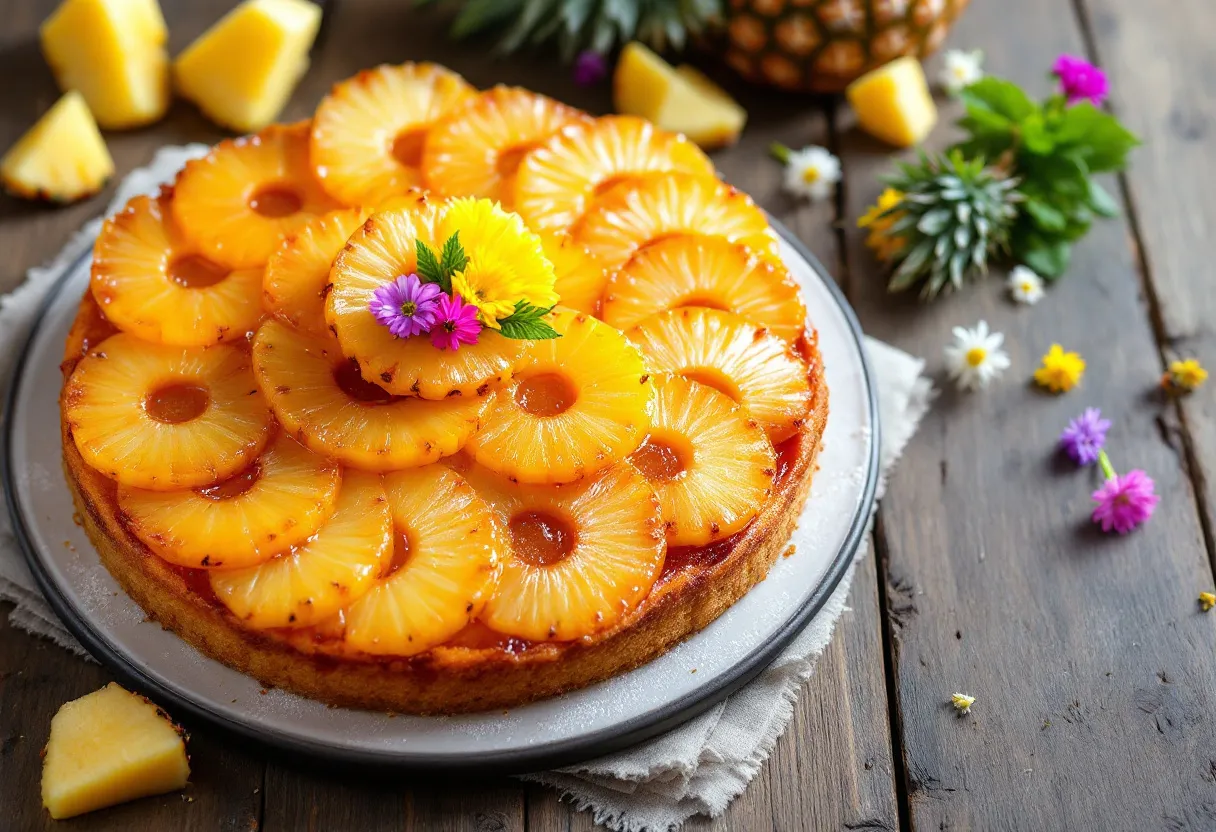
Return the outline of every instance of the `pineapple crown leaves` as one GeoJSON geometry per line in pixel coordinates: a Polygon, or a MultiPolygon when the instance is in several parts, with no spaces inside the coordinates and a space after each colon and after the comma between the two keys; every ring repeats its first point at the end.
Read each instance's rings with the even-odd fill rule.
{"type": "Polygon", "coordinates": [[[990,258],[1008,250],[1011,232],[1018,217],[1022,197],[1016,189],[1019,182],[986,165],[982,158],[967,160],[960,151],[939,155],[921,154],[917,164],[899,164],[899,172],[886,183],[903,194],[899,202],[879,216],[892,222],[885,235],[903,242],[888,288],[895,293],[922,282],[921,299],[931,300],[941,292],[960,288],[967,279],[986,272],[990,258]]]}
{"type": "Polygon", "coordinates": [[[543,317],[549,313],[553,307],[544,308],[536,307],[525,300],[521,300],[516,303],[514,312],[506,318],[499,319],[500,334],[507,338],[531,340],[546,340],[562,337],[543,317]]]}
{"type": "Polygon", "coordinates": [[[465,269],[468,259],[459,240],[459,232],[454,232],[444,243],[438,256],[434,251],[421,240],[415,240],[417,268],[417,275],[423,282],[434,283],[446,294],[452,294],[452,275],[465,269]]]}
{"type": "MultiPolygon", "coordinates": [[[[679,50],[685,46],[689,35],[697,35],[722,17],[723,0],[465,0],[450,29],[451,36],[458,39],[493,29],[506,27],[498,48],[508,54],[523,47],[555,42],[564,60],[569,61],[581,51],[588,49],[603,54],[633,39],[638,39],[659,50],[669,47],[679,50]]],[[[431,4],[436,0],[414,0],[417,5],[431,4]]]]}

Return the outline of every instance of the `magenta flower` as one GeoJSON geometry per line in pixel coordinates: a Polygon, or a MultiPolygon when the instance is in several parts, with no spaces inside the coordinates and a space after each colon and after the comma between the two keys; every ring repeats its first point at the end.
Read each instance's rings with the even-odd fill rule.
{"type": "Polygon", "coordinates": [[[416,274],[400,275],[393,281],[376,288],[368,308],[379,323],[386,326],[395,337],[404,338],[429,332],[436,320],[438,300],[442,294],[438,286],[432,283],[423,283],[416,274]]]}
{"type": "Polygon", "coordinates": [[[1103,532],[1115,531],[1125,535],[1150,518],[1160,498],[1154,492],[1154,482],[1143,470],[1135,469],[1122,476],[1116,474],[1105,452],[1099,451],[1099,462],[1107,479],[1105,483],[1091,495],[1096,504],[1092,514],[1093,521],[1101,525],[1103,532]]]}
{"type": "Polygon", "coordinates": [[[1087,408],[1082,415],[1071,420],[1059,437],[1059,446],[1079,465],[1088,465],[1098,460],[1106,439],[1106,433],[1111,426],[1110,420],[1102,419],[1100,410],[1096,408],[1087,408]]]}
{"type": "Polygon", "coordinates": [[[1105,72],[1082,58],[1065,54],[1058,58],[1052,68],[1052,73],[1059,78],[1064,93],[1067,97],[1069,104],[1075,104],[1083,100],[1088,100],[1099,107],[1107,97],[1109,90],[1108,80],[1105,72]]]}
{"type": "Polygon", "coordinates": [[[477,317],[478,311],[475,306],[465,303],[457,293],[451,296],[440,295],[437,305],[437,319],[430,332],[432,345],[440,349],[451,349],[456,352],[461,344],[477,344],[481,327],[477,317]]]}
{"type": "Polygon", "coordinates": [[[573,66],[573,76],[576,84],[583,86],[592,86],[601,81],[607,75],[607,68],[604,56],[592,50],[585,50],[576,57],[573,66]]]}

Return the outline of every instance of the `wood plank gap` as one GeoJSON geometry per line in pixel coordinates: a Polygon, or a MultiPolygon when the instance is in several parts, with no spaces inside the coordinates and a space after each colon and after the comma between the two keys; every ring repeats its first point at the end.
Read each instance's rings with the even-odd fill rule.
{"type": "MultiPolygon", "coordinates": [[[[1132,254],[1144,294],[1150,324],[1158,350],[1162,371],[1167,368],[1170,339],[1146,246],[1141,221],[1126,172],[1120,172],[1116,177],[1132,240],[1132,254]]],[[[1180,402],[1176,399],[1169,404],[1180,426],[1178,431],[1182,447],[1178,452],[1191,484],[1201,533],[1214,578],[1216,578],[1216,536],[1211,518],[1206,510],[1208,491],[1208,484],[1195,446],[1194,435],[1185,411],[1180,402]]],[[[1090,60],[1100,67],[1102,62],[1086,0],[1072,0],[1071,4],[1085,50],[1090,60]]],[[[1172,448],[1168,427],[1158,420],[1163,441],[1172,448]]],[[[1117,115],[1116,109],[1108,102],[1107,108],[1117,115]]]]}
{"type": "Polygon", "coordinates": [[[899,828],[904,831],[913,829],[909,796],[910,788],[903,739],[905,735],[900,704],[899,688],[896,676],[896,640],[893,630],[891,609],[888,590],[888,568],[889,550],[882,515],[880,510],[876,515],[872,537],[873,551],[871,555],[875,560],[880,616],[882,624],[881,630],[891,746],[899,828]]]}

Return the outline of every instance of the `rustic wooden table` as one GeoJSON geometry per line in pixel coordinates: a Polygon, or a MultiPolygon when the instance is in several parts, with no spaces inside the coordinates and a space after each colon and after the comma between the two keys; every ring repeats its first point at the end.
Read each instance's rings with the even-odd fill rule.
{"type": "MultiPolygon", "coordinates": [[[[1006,335],[1014,370],[983,395],[943,394],[901,462],[879,513],[873,552],[859,567],[848,610],[770,761],[720,821],[693,821],[690,829],[1216,829],[1216,616],[1198,612],[1196,594],[1212,587],[1216,500],[1207,479],[1216,469],[1216,383],[1175,404],[1154,392],[1165,360],[1186,353],[1216,364],[1215,302],[1207,264],[1216,223],[1214,62],[1203,33],[1216,30],[1216,6],[1208,0],[1018,0],[975,0],[949,40],[952,46],[985,49],[987,69],[1045,92],[1047,67],[1060,52],[1090,55],[1111,73],[1114,109],[1145,141],[1129,174],[1107,184],[1125,205],[1124,218],[1100,223],[1078,250],[1069,275],[1035,308],[1014,308],[997,279],[927,307],[889,296],[853,222],[877,194],[891,154],[853,128],[851,113],[838,103],[733,86],[752,116],[741,143],[715,157],[722,172],[795,230],[839,278],[869,333],[926,357],[934,371],[951,326],[985,319],[1006,335]],[[1129,538],[1104,537],[1087,521],[1089,474],[1058,464],[1050,449],[1060,428],[1086,405],[1098,405],[1117,422],[1110,438],[1120,465],[1149,470],[1163,498],[1153,522],[1129,538]],[[804,205],[779,193],[780,170],[764,153],[770,142],[826,144],[842,157],[846,177],[836,204],[804,205]],[[1058,339],[1090,362],[1082,389],[1060,398],[1041,395],[1028,382],[1039,355],[1058,339]],[[947,704],[955,689],[980,697],[971,717],[959,720],[947,704]]],[[[547,790],[509,780],[355,783],[212,736],[200,726],[192,743],[194,777],[184,795],[148,799],[73,821],[73,829],[564,830],[593,828],[592,821],[547,790]]],[[[610,109],[607,89],[582,90],[542,58],[495,63],[482,45],[451,45],[441,35],[441,18],[413,11],[409,0],[343,0],[330,17],[312,67],[284,116],[305,116],[334,81],[378,62],[426,59],[451,65],[479,86],[517,82],[599,113],[610,109]]],[[[10,626],[0,617],[0,827],[22,831],[53,826],[39,802],[40,749],[57,706],[106,683],[108,672],[10,626]]],[[[0,148],[10,144],[58,94],[37,49],[36,30],[55,0],[0,0],[0,148]]],[[[104,204],[110,192],[70,208],[37,207],[0,197],[0,290],[8,291],[104,204]]],[[[120,174],[148,161],[157,145],[222,137],[190,107],[177,103],[168,119],[150,129],[107,137],[120,174]]],[[[174,52],[181,49],[234,0],[165,1],[174,52]]]]}

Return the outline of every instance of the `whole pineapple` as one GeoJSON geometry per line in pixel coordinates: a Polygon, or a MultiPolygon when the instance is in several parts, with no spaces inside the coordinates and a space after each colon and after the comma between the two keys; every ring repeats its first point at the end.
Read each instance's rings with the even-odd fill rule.
{"type": "Polygon", "coordinates": [[[887,181],[900,200],[874,216],[863,218],[862,224],[882,222],[886,229],[881,231],[894,269],[889,284],[890,291],[902,291],[922,282],[921,299],[931,300],[941,292],[961,288],[964,282],[986,272],[991,257],[1008,249],[1010,231],[1017,216],[1017,180],[1009,178],[995,168],[986,167],[983,159],[965,160],[959,152],[932,156],[922,154],[917,164],[900,164],[900,173],[887,181]]]}

